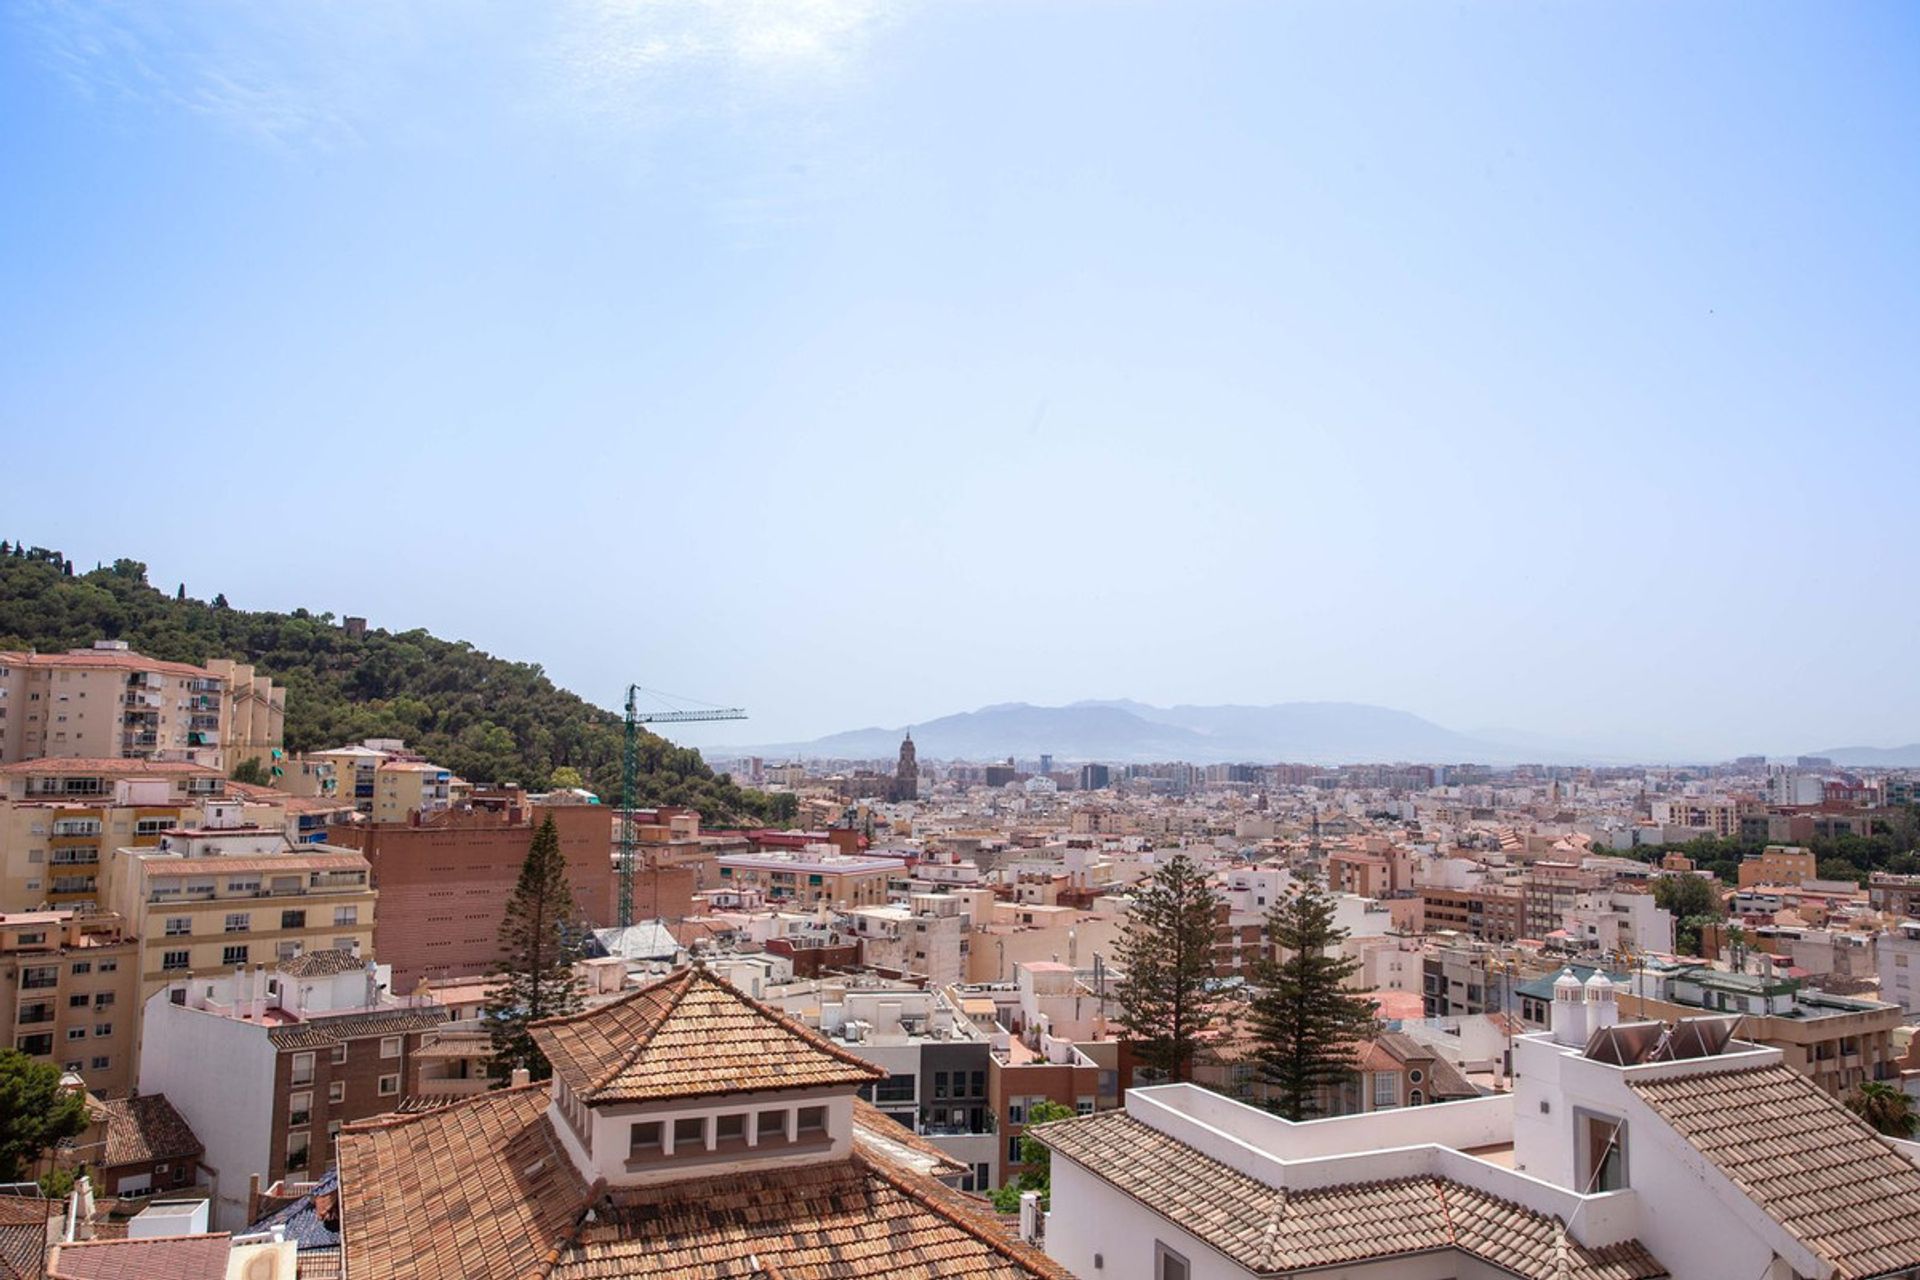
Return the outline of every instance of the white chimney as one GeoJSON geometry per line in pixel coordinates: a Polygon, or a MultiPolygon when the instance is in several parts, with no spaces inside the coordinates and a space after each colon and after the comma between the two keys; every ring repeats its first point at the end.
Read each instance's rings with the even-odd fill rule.
{"type": "Polygon", "coordinates": [[[523,1067],[517,1067],[511,1072],[510,1081],[510,1087],[521,1087],[530,1083],[530,1071],[523,1067]]]}
{"type": "Polygon", "coordinates": [[[1588,1037],[1588,1022],[1583,985],[1569,967],[1564,969],[1553,985],[1553,1002],[1551,1020],[1551,1036],[1554,1044],[1577,1049],[1584,1048],[1588,1037]]]}
{"type": "Polygon", "coordinates": [[[1617,1025],[1619,1017],[1616,987],[1602,972],[1596,971],[1589,979],[1583,989],[1588,1035],[1596,1031],[1617,1025]]]}

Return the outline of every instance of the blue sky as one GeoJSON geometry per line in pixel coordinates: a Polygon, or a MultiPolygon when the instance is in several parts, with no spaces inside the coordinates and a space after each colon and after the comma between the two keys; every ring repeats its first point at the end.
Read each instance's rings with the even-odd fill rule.
{"type": "Polygon", "coordinates": [[[257,607],[307,606],[472,639],[612,706],[627,680],[751,708],[755,722],[681,735],[694,743],[781,740],[1011,700],[1374,701],[1468,730],[1499,726],[1659,753],[1781,751],[1920,740],[1920,600],[1909,584],[1920,524],[1920,11],[1908,4],[922,3],[857,0],[205,5],[0,3],[0,428],[18,476],[0,532],[94,559],[144,558],[156,582],[257,607]],[[100,484],[147,466],[157,483],[100,484]]]}

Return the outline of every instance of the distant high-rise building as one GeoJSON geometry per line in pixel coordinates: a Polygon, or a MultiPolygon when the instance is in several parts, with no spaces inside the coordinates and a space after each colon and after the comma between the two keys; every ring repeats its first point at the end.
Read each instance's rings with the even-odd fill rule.
{"type": "Polygon", "coordinates": [[[1834,762],[1830,757],[1806,755],[1797,757],[1796,766],[1805,769],[1816,769],[1831,768],[1834,762]]]}
{"type": "Polygon", "coordinates": [[[1042,774],[1050,774],[1053,769],[1053,757],[1051,753],[1042,753],[1039,758],[1039,769],[1042,774]]]}
{"type": "Polygon", "coordinates": [[[1080,789],[1084,791],[1101,790],[1110,786],[1110,771],[1107,765],[1090,763],[1082,766],[1080,772],[1080,789]]]}
{"type": "Polygon", "coordinates": [[[891,799],[898,801],[910,801],[918,799],[918,781],[917,752],[908,730],[900,747],[891,799]]]}

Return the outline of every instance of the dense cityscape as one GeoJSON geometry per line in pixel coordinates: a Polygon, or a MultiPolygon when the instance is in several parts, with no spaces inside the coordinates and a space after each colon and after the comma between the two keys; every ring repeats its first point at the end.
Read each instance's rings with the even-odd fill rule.
{"type": "Polygon", "coordinates": [[[286,750],[287,689],[244,660],[175,663],[104,638],[83,649],[0,654],[0,1020],[10,1027],[7,1246],[20,1275],[454,1275],[625,1275],[868,1274],[815,1241],[855,1201],[879,1272],[1101,1276],[1112,1258],[1157,1258],[1160,1276],[1279,1272],[1330,1265],[1386,1276],[1407,1255],[1436,1256],[1446,1274],[1867,1276],[1919,1263],[1920,875],[1914,872],[1920,771],[1753,757],[1686,768],[922,759],[909,733],[892,760],[716,760],[794,816],[785,827],[723,825],[688,807],[628,807],[563,773],[546,791],[468,779],[392,738],[286,750]],[[1734,1214],[1740,1230],[1702,1235],[1700,1214],[1734,1214]]]}

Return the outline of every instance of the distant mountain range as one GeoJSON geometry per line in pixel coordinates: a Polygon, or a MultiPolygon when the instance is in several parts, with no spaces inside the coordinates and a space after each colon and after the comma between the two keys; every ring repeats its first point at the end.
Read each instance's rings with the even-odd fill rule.
{"type": "MultiPolygon", "coordinates": [[[[1123,699],[1079,702],[1053,707],[1019,703],[998,704],[909,726],[921,756],[936,759],[991,760],[1011,756],[1030,760],[1045,752],[1061,763],[1087,761],[1143,763],[1152,761],[1350,763],[1409,761],[1502,763],[1563,762],[1593,758],[1590,754],[1550,749],[1539,742],[1503,743],[1450,730],[1404,711],[1356,703],[1296,702],[1262,706],[1228,705],[1159,707],[1123,699]]],[[[874,759],[893,757],[908,727],[855,729],[804,742],[704,749],[713,758],[739,756],[874,759]]]]}
{"type": "Polygon", "coordinates": [[[1920,767],[1920,742],[1897,747],[1883,748],[1857,746],[1853,747],[1832,748],[1807,754],[1830,759],[1838,766],[1893,768],[1920,767]]]}

